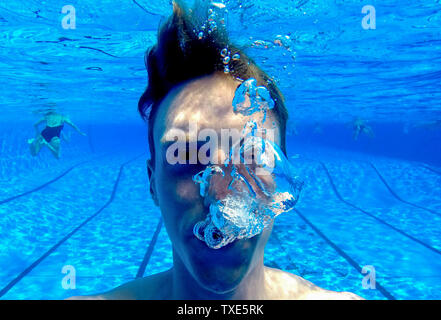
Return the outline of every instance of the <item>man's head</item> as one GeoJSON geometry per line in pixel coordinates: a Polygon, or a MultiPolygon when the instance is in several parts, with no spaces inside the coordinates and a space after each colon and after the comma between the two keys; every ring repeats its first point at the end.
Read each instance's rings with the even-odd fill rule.
{"type": "MultiPolygon", "coordinates": [[[[179,259],[198,284],[210,291],[224,293],[234,289],[256,264],[262,262],[264,248],[270,234],[271,228],[250,239],[242,239],[218,250],[211,249],[193,235],[193,227],[195,223],[205,218],[208,212],[210,198],[201,198],[198,187],[191,178],[206,167],[200,163],[192,164],[170,164],[167,158],[167,148],[171,145],[165,138],[170,131],[176,129],[189,133],[189,121],[197,122],[198,130],[209,129],[219,133],[223,129],[235,129],[241,131],[246,123],[246,117],[233,112],[232,102],[237,88],[244,79],[255,78],[259,86],[265,86],[269,91],[276,105],[268,114],[268,118],[265,124],[269,129],[275,123],[275,141],[285,153],[285,136],[287,113],[282,95],[273,82],[252,60],[229,42],[224,29],[220,28],[201,38],[198,31],[201,24],[208,16],[187,12],[174,2],[173,14],[160,30],[157,44],[146,54],[146,64],[148,72],[148,86],[139,102],[139,111],[148,122],[148,134],[151,157],[149,164],[150,190],[155,202],[161,209],[166,228],[173,245],[174,259],[179,259]],[[221,52],[226,48],[233,55],[238,53],[241,58],[231,60],[229,64],[229,72],[225,73],[225,66],[221,52]]],[[[219,150],[217,157],[224,159],[229,150],[219,150]]]]}

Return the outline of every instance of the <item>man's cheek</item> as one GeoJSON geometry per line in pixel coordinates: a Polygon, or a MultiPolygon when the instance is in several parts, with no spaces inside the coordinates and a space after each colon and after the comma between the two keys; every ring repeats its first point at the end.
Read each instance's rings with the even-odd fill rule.
{"type": "Polygon", "coordinates": [[[178,200],[184,202],[191,202],[200,201],[201,199],[198,186],[191,180],[187,180],[177,181],[176,186],[176,190],[175,190],[178,200]]]}
{"type": "Polygon", "coordinates": [[[192,180],[188,181],[184,180],[173,181],[169,178],[161,181],[168,181],[167,183],[163,183],[160,189],[160,204],[161,210],[169,219],[179,219],[183,224],[187,220],[195,219],[196,217],[200,218],[204,211],[203,204],[203,199],[199,195],[198,188],[192,180]]]}

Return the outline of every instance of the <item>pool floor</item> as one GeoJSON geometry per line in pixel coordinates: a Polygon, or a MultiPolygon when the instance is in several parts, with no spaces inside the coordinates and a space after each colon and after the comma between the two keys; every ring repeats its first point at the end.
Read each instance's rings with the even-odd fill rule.
{"type": "MultiPolygon", "coordinates": [[[[332,150],[328,152],[300,152],[300,158],[291,160],[306,183],[295,211],[278,216],[265,252],[265,264],[297,274],[326,289],[353,292],[368,299],[441,299],[441,169],[421,163],[332,150]]],[[[0,299],[63,299],[73,295],[92,294],[108,290],[133,279],[166,270],[172,266],[171,245],[161,219],[160,212],[150,199],[145,164],[146,154],[135,153],[120,156],[110,155],[95,156],[76,162],[66,162],[57,168],[0,181],[0,299]],[[65,287],[64,266],[71,266],[75,272],[75,289],[65,287]]]]}

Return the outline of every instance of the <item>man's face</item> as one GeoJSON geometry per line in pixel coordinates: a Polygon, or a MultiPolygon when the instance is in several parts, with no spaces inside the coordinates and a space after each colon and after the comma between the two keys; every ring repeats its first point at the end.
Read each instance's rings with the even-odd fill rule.
{"type": "MultiPolygon", "coordinates": [[[[199,285],[212,292],[223,293],[233,290],[255,265],[263,262],[263,254],[265,245],[273,227],[268,228],[262,233],[249,239],[238,240],[219,249],[212,249],[193,235],[193,227],[199,221],[204,220],[209,212],[210,200],[200,196],[199,186],[193,182],[192,177],[207,166],[201,163],[193,164],[171,164],[167,156],[167,150],[174,141],[167,141],[166,135],[177,130],[185,132],[192,143],[189,125],[189,121],[197,124],[198,131],[210,129],[218,133],[219,140],[222,129],[234,129],[241,132],[249,118],[233,112],[232,102],[236,89],[240,83],[222,74],[217,74],[192,81],[170,92],[161,105],[154,122],[153,135],[155,155],[151,180],[154,198],[161,210],[166,228],[173,245],[174,251],[199,285]]],[[[274,142],[280,145],[280,134],[277,126],[273,127],[275,120],[271,112],[265,122],[265,128],[274,129],[274,142]]],[[[210,150],[211,155],[221,163],[226,159],[229,150],[223,150],[221,141],[218,141],[218,150],[210,150]]]]}

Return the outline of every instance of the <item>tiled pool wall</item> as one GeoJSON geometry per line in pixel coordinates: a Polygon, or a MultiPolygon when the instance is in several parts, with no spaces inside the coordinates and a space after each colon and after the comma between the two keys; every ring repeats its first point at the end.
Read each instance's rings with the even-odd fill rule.
{"type": "Polygon", "coordinates": [[[423,162],[441,167],[441,125],[437,125],[433,122],[428,121],[424,123],[415,123],[407,124],[398,122],[392,123],[384,123],[367,122],[374,132],[374,136],[372,139],[361,132],[357,140],[353,140],[353,128],[351,122],[343,123],[322,123],[318,124],[313,122],[305,123],[299,123],[297,126],[297,134],[294,134],[293,127],[288,123],[287,131],[289,133],[287,138],[288,152],[291,154],[309,149],[319,154],[321,148],[330,148],[355,152],[361,152],[367,155],[391,157],[406,160],[423,162]]]}

